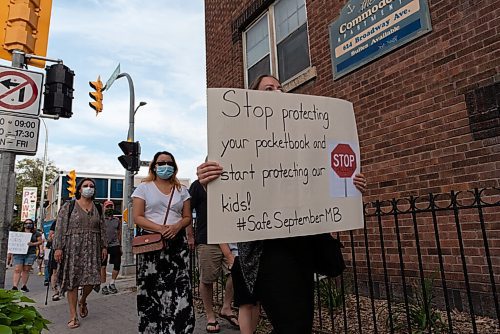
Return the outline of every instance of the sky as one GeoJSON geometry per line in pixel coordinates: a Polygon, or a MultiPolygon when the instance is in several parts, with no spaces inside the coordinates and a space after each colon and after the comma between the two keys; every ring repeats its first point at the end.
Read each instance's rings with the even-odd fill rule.
{"type": "MultiPolygon", "coordinates": [[[[123,174],[124,170],[117,159],[122,153],[117,143],[127,139],[129,120],[129,86],[126,78],[117,79],[108,90],[104,91],[103,112],[98,115],[88,106],[91,101],[89,81],[95,81],[99,74],[104,85],[119,63],[122,72],[131,75],[134,84],[136,106],[141,101],[148,103],[138,109],[135,119],[135,140],[141,143],[141,160],[151,160],[156,152],[166,150],[175,155],[179,168],[178,177],[194,179],[196,175],[196,166],[206,158],[206,85],[205,62],[204,7],[202,0],[53,0],[47,57],[61,60],[75,73],[74,84],[73,116],[68,119],[51,120],[45,119],[48,131],[48,157],[58,169],[65,171],[74,169],[78,172],[123,174]]],[[[45,130],[41,123],[37,157],[44,158],[45,130]]],[[[1,59],[0,65],[10,66],[10,61],[1,59]]],[[[30,70],[45,72],[41,68],[29,66],[30,70]]],[[[147,168],[141,168],[140,175],[147,174],[147,168]]],[[[17,160],[28,157],[18,155],[17,160]]]]}

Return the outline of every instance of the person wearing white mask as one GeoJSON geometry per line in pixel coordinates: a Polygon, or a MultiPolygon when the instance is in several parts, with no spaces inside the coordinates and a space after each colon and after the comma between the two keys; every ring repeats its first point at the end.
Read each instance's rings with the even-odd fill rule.
{"type": "Polygon", "coordinates": [[[139,316],[138,332],[152,334],[193,334],[195,321],[189,271],[189,247],[194,245],[191,223],[192,217],[189,191],[177,179],[178,167],[174,157],[170,152],[162,151],[155,154],[149,167],[148,175],[132,194],[133,202],[133,215],[135,224],[144,230],[143,233],[160,232],[166,241],[167,246],[160,250],[137,254],[137,305],[139,316]]]}
{"type": "Polygon", "coordinates": [[[98,203],[94,203],[95,193],[95,180],[88,178],[84,178],[76,186],[76,200],[67,201],[61,208],[58,214],[53,246],[55,251],[54,258],[60,265],[58,276],[58,283],[62,293],[67,292],[70,317],[68,328],[73,329],[80,326],[77,310],[77,303],[79,307],[78,313],[82,319],[88,315],[87,298],[94,286],[100,284],[100,270],[103,259],[107,257],[107,248],[106,232],[101,208],[97,208],[98,203]],[[83,291],[80,299],[78,302],[78,289],[82,285],[83,291]]]}

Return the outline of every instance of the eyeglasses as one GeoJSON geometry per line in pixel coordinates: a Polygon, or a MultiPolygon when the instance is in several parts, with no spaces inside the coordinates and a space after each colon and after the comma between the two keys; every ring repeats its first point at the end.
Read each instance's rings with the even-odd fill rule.
{"type": "Polygon", "coordinates": [[[157,160],[156,165],[161,166],[168,165],[174,167],[175,167],[175,165],[173,161],[158,161],[157,160]]]}

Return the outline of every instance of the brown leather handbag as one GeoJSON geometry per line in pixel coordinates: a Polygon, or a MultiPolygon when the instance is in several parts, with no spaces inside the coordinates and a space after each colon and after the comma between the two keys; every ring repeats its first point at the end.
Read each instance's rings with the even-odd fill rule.
{"type": "MultiPolygon", "coordinates": [[[[150,252],[155,251],[161,250],[167,247],[166,240],[162,237],[161,233],[155,232],[153,233],[148,233],[144,235],[134,237],[132,241],[132,250],[133,254],[142,254],[150,252]]],[[[173,196],[174,194],[175,186],[174,184],[168,205],[166,214],[164,220],[163,225],[165,225],[167,220],[173,196]]]]}

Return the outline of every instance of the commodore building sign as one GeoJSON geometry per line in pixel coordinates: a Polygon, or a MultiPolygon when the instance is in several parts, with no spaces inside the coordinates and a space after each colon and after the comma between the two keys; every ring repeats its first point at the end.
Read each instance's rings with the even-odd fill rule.
{"type": "Polygon", "coordinates": [[[431,25],[430,16],[426,0],[352,0],[342,9],[339,17],[329,27],[333,72],[335,80],[354,70],[431,31],[431,25]]]}

